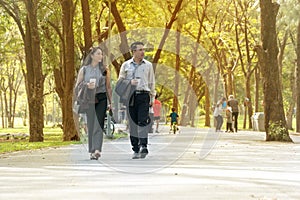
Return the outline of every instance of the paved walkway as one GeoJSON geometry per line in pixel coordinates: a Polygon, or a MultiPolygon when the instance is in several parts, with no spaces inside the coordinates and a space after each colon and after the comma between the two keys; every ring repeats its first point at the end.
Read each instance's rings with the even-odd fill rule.
{"type": "Polygon", "coordinates": [[[264,142],[265,132],[251,132],[241,131],[237,133],[215,133],[207,129],[182,128],[179,134],[168,134],[168,126],[162,127],[161,134],[150,134],[149,145],[150,153],[146,159],[132,160],[129,142],[128,138],[111,141],[107,140],[104,145],[102,158],[97,161],[89,160],[86,144],[65,147],[13,153],[0,155],[0,199],[28,200],[43,199],[68,199],[72,200],[81,199],[181,199],[210,199],[275,200],[300,199],[300,136],[292,136],[294,143],[264,142]]]}

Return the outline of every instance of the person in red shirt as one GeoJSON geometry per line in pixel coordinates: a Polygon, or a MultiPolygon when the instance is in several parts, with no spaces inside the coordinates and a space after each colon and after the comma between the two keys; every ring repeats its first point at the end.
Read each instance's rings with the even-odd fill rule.
{"type": "Polygon", "coordinates": [[[161,106],[162,108],[161,102],[157,99],[158,97],[156,94],[155,99],[153,104],[154,116],[154,120],[156,123],[156,131],[154,132],[159,133],[158,128],[159,128],[159,124],[161,111],[161,106]]]}

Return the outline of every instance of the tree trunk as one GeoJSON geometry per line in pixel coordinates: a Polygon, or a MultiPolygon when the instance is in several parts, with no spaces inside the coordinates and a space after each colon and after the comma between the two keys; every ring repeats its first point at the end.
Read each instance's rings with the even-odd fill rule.
{"type": "Polygon", "coordinates": [[[183,126],[187,125],[189,121],[188,116],[189,118],[188,114],[189,110],[188,107],[191,96],[193,96],[190,94],[195,92],[190,90],[192,90],[192,81],[194,76],[195,70],[194,66],[193,68],[192,66],[190,73],[188,81],[188,86],[184,88],[186,88],[186,89],[184,97],[184,100],[182,109],[180,119],[180,124],[183,126]]]}
{"type": "Polygon", "coordinates": [[[206,84],[205,87],[205,123],[204,125],[208,127],[210,127],[211,126],[210,121],[211,108],[210,104],[211,104],[210,100],[210,96],[209,89],[206,84]]]}
{"type": "MultiPolygon", "coordinates": [[[[105,1],[106,6],[111,8],[111,13],[113,16],[118,29],[119,35],[120,33],[121,42],[119,46],[119,48],[122,53],[125,60],[127,60],[131,58],[131,56],[130,51],[127,50],[131,49],[129,47],[127,36],[127,32],[126,27],[122,20],[122,18],[118,9],[115,1],[111,1],[111,3],[108,2],[110,1],[105,1]]],[[[119,74],[121,65],[117,60],[113,58],[113,55],[107,55],[111,58],[110,61],[112,62],[112,66],[113,65],[117,75],[119,74]]],[[[107,49],[105,50],[108,51],[108,48],[106,47],[102,47],[107,49]]],[[[102,43],[102,38],[98,41],[100,42],[101,41],[102,43]]],[[[111,24],[111,27],[107,27],[110,28],[113,26],[111,24]]]]}
{"type": "MultiPolygon", "coordinates": [[[[5,124],[5,120],[4,109],[3,110],[4,106],[3,101],[2,91],[0,89],[0,104],[1,116],[1,120],[2,128],[6,128],[5,124]]],[[[0,83],[1,85],[1,81],[0,83]]]]}
{"type": "Polygon", "coordinates": [[[276,29],[276,18],[279,9],[279,5],[271,0],[260,0],[261,16],[261,34],[262,46],[258,47],[257,50],[259,62],[261,67],[264,84],[263,88],[264,92],[264,110],[265,118],[266,140],[269,141],[291,141],[287,127],[284,113],[282,96],[281,85],[279,74],[278,59],[277,61],[278,51],[276,29]]]}
{"type": "Polygon", "coordinates": [[[93,44],[92,38],[91,21],[91,15],[89,5],[89,1],[87,0],[81,0],[82,11],[83,23],[83,30],[84,40],[83,55],[83,59],[86,57],[90,48],[93,44]]]}
{"type": "Polygon", "coordinates": [[[289,106],[287,112],[287,126],[289,130],[293,130],[293,123],[294,109],[296,101],[295,99],[297,99],[296,94],[297,93],[296,86],[296,70],[297,66],[295,64],[294,70],[290,75],[291,79],[290,84],[291,84],[290,86],[292,93],[292,97],[289,101],[289,106]]]}
{"type": "Polygon", "coordinates": [[[26,70],[26,74],[25,78],[29,108],[29,123],[30,135],[29,142],[42,142],[44,139],[43,131],[44,125],[44,111],[43,107],[44,99],[44,77],[42,71],[42,65],[40,49],[40,38],[38,29],[37,16],[37,12],[38,2],[36,1],[28,0],[23,2],[25,2],[27,13],[25,28],[26,26],[25,42],[26,70]]]}
{"type": "MultiPolygon", "coordinates": [[[[112,1],[111,4],[111,9],[112,15],[113,15],[116,22],[116,24],[118,28],[119,33],[121,33],[120,36],[121,38],[120,49],[126,60],[130,58],[131,56],[130,52],[128,52],[129,47],[127,39],[126,28],[123,22],[119,12],[117,9],[117,6],[115,1],[112,1]]],[[[108,1],[106,1],[106,5],[108,6],[109,5],[108,1]]]]}
{"type": "Polygon", "coordinates": [[[189,107],[188,105],[189,111],[189,115],[190,113],[189,117],[190,125],[191,127],[195,127],[195,118],[197,106],[198,105],[197,98],[190,98],[189,103],[189,107]]]}
{"type": "Polygon", "coordinates": [[[176,54],[175,71],[174,88],[173,104],[173,108],[175,108],[177,112],[178,110],[178,104],[179,86],[179,79],[180,61],[180,31],[181,30],[177,29],[176,36],[176,54]]]}
{"type": "Polygon", "coordinates": [[[296,83],[297,87],[296,92],[297,99],[296,104],[296,132],[300,132],[300,18],[298,23],[297,38],[297,46],[296,50],[297,56],[297,64],[296,69],[297,67],[296,78],[296,83]]]}
{"type": "Polygon", "coordinates": [[[72,0],[61,0],[62,12],[63,39],[62,49],[63,47],[62,68],[56,68],[56,80],[57,92],[60,97],[62,107],[63,131],[64,134],[63,139],[65,141],[75,140],[79,140],[78,132],[77,132],[73,117],[72,104],[73,91],[75,66],[74,57],[75,56],[74,49],[74,44],[73,21],[73,17],[75,7],[72,0]],[[57,79],[58,76],[61,79],[57,79]]]}
{"type": "Polygon", "coordinates": [[[260,86],[260,71],[257,63],[257,66],[255,68],[255,112],[258,112],[259,110],[260,91],[259,93],[260,86]]]}
{"type": "MultiPolygon", "coordinates": [[[[199,9],[198,1],[196,1],[196,4],[197,18],[199,22],[199,28],[197,38],[197,44],[200,43],[200,40],[202,33],[203,28],[205,28],[203,25],[205,17],[207,16],[208,2],[208,0],[205,0],[203,3],[202,8],[202,13],[199,9]],[[201,16],[199,15],[201,12],[201,16]]],[[[205,126],[210,127],[210,116],[211,112],[210,97],[209,89],[207,85],[209,83],[205,83],[205,93],[204,91],[205,99],[205,126]]],[[[193,56],[193,67],[196,67],[197,57],[198,56],[193,56]]],[[[196,45],[195,50],[195,55],[197,55],[198,47],[198,45],[196,45]]],[[[212,93],[211,95],[213,95],[212,93]]]]}
{"type": "MultiPolygon", "coordinates": [[[[228,97],[228,95],[230,95],[234,94],[233,85],[233,76],[232,67],[230,66],[227,67],[227,72],[228,72],[226,77],[227,83],[226,87],[227,89],[226,97],[228,97]]],[[[231,66],[231,63],[230,64],[231,66]]]]}
{"type": "Polygon", "coordinates": [[[244,109],[244,114],[243,125],[243,129],[246,129],[246,124],[247,120],[248,110],[247,102],[244,101],[244,105],[243,103],[244,109]]]}
{"type": "Polygon", "coordinates": [[[246,83],[245,91],[247,99],[247,108],[248,114],[247,112],[248,116],[248,128],[251,129],[252,129],[252,121],[253,109],[251,95],[251,76],[250,73],[247,77],[246,75],[246,81],[245,85],[246,83]]]}
{"type": "Polygon", "coordinates": [[[153,64],[154,72],[156,69],[156,64],[157,64],[161,54],[162,50],[171,28],[176,19],[177,15],[180,10],[183,0],[178,0],[178,1],[175,8],[173,12],[170,20],[166,25],[164,34],[161,39],[160,43],[153,60],[153,64]]]}

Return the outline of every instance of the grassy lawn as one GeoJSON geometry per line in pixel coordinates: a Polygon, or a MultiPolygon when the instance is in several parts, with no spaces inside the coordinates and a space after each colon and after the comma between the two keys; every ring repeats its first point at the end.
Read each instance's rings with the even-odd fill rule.
{"type": "MultiPolygon", "coordinates": [[[[50,147],[57,147],[75,144],[87,143],[87,135],[85,134],[81,135],[81,141],[77,141],[63,142],[63,136],[62,129],[58,127],[54,128],[48,127],[44,128],[44,142],[29,142],[29,137],[23,140],[19,139],[13,139],[11,136],[8,140],[2,135],[9,134],[14,134],[18,135],[23,134],[28,134],[28,127],[18,127],[14,128],[10,128],[0,129],[0,154],[2,153],[19,151],[28,150],[38,149],[50,147]]],[[[105,140],[112,140],[121,138],[128,137],[127,133],[122,132],[120,133],[114,133],[113,138],[109,138],[105,137],[105,140]]],[[[200,128],[209,128],[204,126],[204,116],[200,116],[196,121],[196,126],[200,128]]],[[[243,130],[243,116],[239,116],[238,124],[239,130],[243,130]]],[[[226,127],[226,121],[224,118],[223,129],[226,127]]],[[[296,121],[294,118],[293,123],[293,127],[295,127],[296,121]]],[[[211,121],[211,125],[213,128],[213,121],[211,121]]],[[[248,128],[248,123],[247,126],[248,128]]]]}
{"type": "MultiPolygon", "coordinates": [[[[0,140],[0,154],[3,153],[19,151],[28,150],[38,149],[50,147],[57,147],[64,146],[72,144],[79,144],[85,142],[87,142],[87,136],[85,135],[81,135],[81,141],[75,141],[65,142],[62,140],[63,136],[62,129],[60,128],[53,128],[48,127],[44,128],[44,142],[29,142],[29,137],[23,140],[19,139],[14,139],[10,137],[8,141],[5,137],[1,137],[0,140]]],[[[16,128],[10,128],[0,129],[0,135],[3,135],[8,133],[12,135],[15,134],[15,135],[26,134],[28,135],[28,127],[24,128],[20,127],[16,128]]],[[[115,133],[113,138],[111,139],[119,139],[117,138],[127,137],[127,134],[122,133],[118,134],[115,133]]]]}
{"type": "MultiPolygon", "coordinates": [[[[244,116],[240,115],[238,118],[238,129],[241,130],[251,130],[253,129],[248,129],[248,124],[249,122],[247,121],[246,129],[243,128],[244,120],[244,116]]],[[[209,128],[204,126],[205,122],[205,116],[201,116],[197,118],[199,119],[195,121],[197,122],[196,123],[195,125],[200,128],[209,128]]],[[[222,129],[226,129],[226,119],[227,118],[223,117],[223,122],[222,129]]],[[[214,127],[214,123],[213,119],[215,119],[211,116],[211,120],[210,124],[211,122],[211,127],[214,127]]]]}

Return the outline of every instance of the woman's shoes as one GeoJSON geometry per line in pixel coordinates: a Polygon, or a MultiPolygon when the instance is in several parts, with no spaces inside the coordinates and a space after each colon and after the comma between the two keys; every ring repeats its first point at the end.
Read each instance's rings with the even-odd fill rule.
{"type": "Polygon", "coordinates": [[[97,150],[93,153],[91,153],[90,158],[92,160],[98,160],[99,158],[100,157],[101,157],[100,151],[98,150],[97,150]]]}
{"type": "Polygon", "coordinates": [[[99,150],[96,150],[95,153],[94,153],[96,158],[99,159],[97,158],[101,157],[101,154],[99,150]]]}
{"type": "Polygon", "coordinates": [[[91,152],[90,156],[90,160],[97,160],[99,158],[96,158],[96,157],[93,152],[92,154],[91,152]]]}

